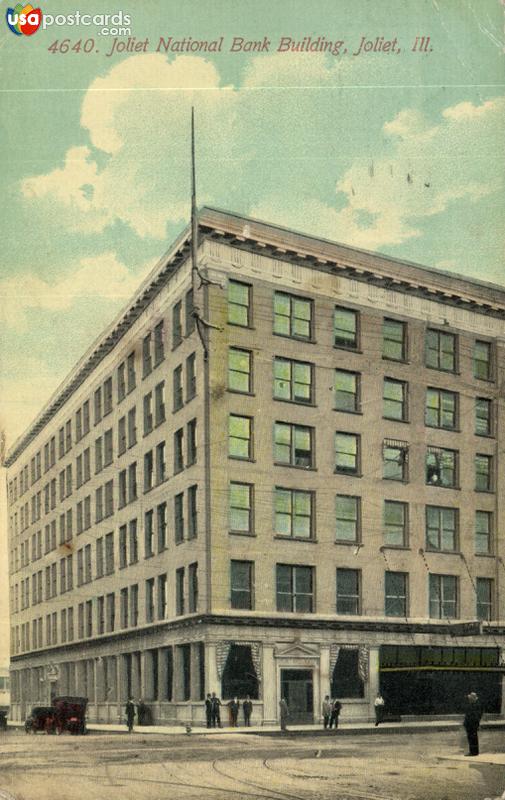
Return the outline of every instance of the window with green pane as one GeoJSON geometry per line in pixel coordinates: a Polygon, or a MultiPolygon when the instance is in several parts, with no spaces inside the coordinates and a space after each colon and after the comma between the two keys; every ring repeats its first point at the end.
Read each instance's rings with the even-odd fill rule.
{"type": "Polygon", "coordinates": [[[454,619],[458,618],[458,583],[457,576],[447,575],[429,574],[429,613],[431,618],[444,619],[454,619]]]}
{"type": "Polygon", "coordinates": [[[248,459],[252,457],[252,419],[248,417],[235,415],[231,414],[229,418],[229,455],[232,457],[248,459]]]}
{"type": "Polygon", "coordinates": [[[475,433],[478,435],[487,436],[491,435],[492,429],[492,401],[486,398],[476,398],[475,411],[475,433]]]}
{"type": "Polygon", "coordinates": [[[283,536],[308,539],[313,537],[313,497],[311,492],[296,490],[275,488],[275,534],[283,536]]]}
{"type": "Polygon", "coordinates": [[[477,510],[475,516],[475,550],[476,554],[486,555],[492,553],[492,513],[487,511],[483,511],[477,510]]]}
{"type": "Polygon", "coordinates": [[[406,481],[408,476],[408,447],[407,443],[397,442],[394,440],[386,440],[383,445],[383,478],[391,480],[406,481]]]}
{"type": "Polygon", "coordinates": [[[337,306],[334,311],[334,344],[339,347],[350,349],[356,349],[358,346],[358,312],[353,310],[337,306]]]}
{"type": "Polygon", "coordinates": [[[407,545],[407,504],[401,502],[384,500],[383,523],[384,543],[389,546],[393,546],[402,547],[407,545]]]}
{"type": "Polygon", "coordinates": [[[425,424],[430,427],[434,427],[452,430],[456,429],[457,417],[457,394],[449,391],[432,388],[428,388],[426,395],[425,420],[425,424]]]}
{"type": "Polygon", "coordinates": [[[335,471],[339,473],[348,474],[357,474],[359,471],[359,443],[360,437],[356,434],[350,434],[342,432],[337,432],[335,438],[335,471]]]}
{"type": "Polygon", "coordinates": [[[426,455],[426,484],[449,488],[454,488],[457,484],[458,455],[457,451],[439,448],[428,447],[426,455]]]}
{"type": "Polygon", "coordinates": [[[426,345],[425,349],[426,365],[443,371],[456,372],[456,344],[457,340],[454,334],[432,329],[426,330],[426,345]]]}
{"type": "Polygon", "coordinates": [[[278,357],[274,359],[274,397],[277,399],[288,400],[299,403],[306,403],[308,404],[313,402],[313,379],[312,381],[313,367],[311,364],[278,357]]]}
{"type": "Polygon", "coordinates": [[[383,338],[383,356],[391,360],[402,361],[406,359],[406,324],[402,322],[384,317],[382,330],[383,338]]]}
{"type": "Polygon", "coordinates": [[[236,609],[251,610],[253,607],[253,585],[254,563],[250,561],[231,560],[230,565],[230,582],[231,608],[236,609]]]}
{"type": "Polygon", "coordinates": [[[249,285],[239,282],[230,280],[228,283],[228,323],[244,327],[249,327],[251,323],[251,294],[252,290],[249,285]]]}
{"type": "Polygon", "coordinates": [[[252,389],[252,355],[250,351],[234,348],[229,348],[228,355],[228,389],[238,392],[250,393],[252,389]]]}
{"type": "Polygon", "coordinates": [[[481,454],[476,454],[475,459],[475,489],[478,491],[492,491],[492,456],[481,454]]]}
{"type": "Polygon", "coordinates": [[[407,421],[407,384],[402,381],[395,380],[385,377],[383,389],[383,416],[389,419],[403,421],[407,421]]]}
{"type": "Polygon", "coordinates": [[[335,409],[341,411],[356,412],[360,410],[360,377],[359,373],[337,369],[335,372],[335,409]]]}
{"type": "Polygon", "coordinates": [[[274,428],[274,459],[276,463],[302,467],[313,467],[313,450],[312,445],[313,429],[308,427],[285,423],[276,422],[274,428]]]}
{"type": "Polygon", "coordinates": [[[295,565],[277,564],[276,571],[276,587],[277,611],[288,611],[304,613],[311,613],[314,609],[313,584],[314,584],[313,573],[313,567],[307,566],[295,565]]]}
{"type": "Polygon", "coordinates": [[[453,552],[457,549],[457,526],[458,514],[457,509],[444,507],[426,506],[426,549],[453,552]]]}
{"type": "Polygon", "coordinates": [[[360,519],[360,498],[358,497],[343,495],[336,495],[336,540],[346,542],[358,542],[360,537],[359,525],[360,519]]]}
{"type": "Polygon", "coordinates": [[[229,493],[229,521],[230,531],[241,533],[252,533],[253,529],[252,518],[252,485],[244,483],[231,482],[229,493]]]}
{"type": "Polygon", "coordinates": [[[476,580],[476,611],[477,619],[488,621],[493,618],[493,579],[478,577],[476,580]]]}
{"type": "Polygon", "coordinates": [[[274,297],[274,333],[290,337],[309,340],[312,336],[312,301],[292,295],[280,292],[275,292],[274,297]]]}
{"type": "Polygon", "coordinates": [[[341,614],[360,615],[360,570],[339,568],[336,572],[336,611],[341,614]]]}
{"type": "Polygon", "coordinates": [[[407,573],[399,572],[385,571],[385,615],[395,617],[407,617],[407,586],[408,578],[407,573]]]}
{"type": "Polygon", "coordinates": [[[492,359],[491,361],[492,350],[491,343],[484,341],[476,340],[474,344],[473,357],[473,371],[474,377],[483,380],[490,380],[492,376],[492,359]]]}

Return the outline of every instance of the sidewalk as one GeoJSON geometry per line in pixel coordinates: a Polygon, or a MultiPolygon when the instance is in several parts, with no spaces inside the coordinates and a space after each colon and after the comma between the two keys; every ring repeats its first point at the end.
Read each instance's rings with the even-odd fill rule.
{"type": "MultiPolygon", "coordinates": [[[[191,727],[191,735],[208,735],[212,736],[231,735],[284,736],[294,735],[299,736],[320,736],[327,737],[347,735],[369,735],[426,733],[444,731],[456,731],[462,729],[462,720],[431,720],[425,721],[386,722],[375,728],[374,722],[350,723],[340,723],[338,730],[324,730],[321,725],[288,725],[288,732],[282,735],[279,726],[257,726],[233,728],[229,727],[217,728],[191,727]]],[[[185,726],[181,724],[176,726],[172,725],[134,726],[134,735],[188,735],[185,726]]],[[[122,733],[127,735],[126,724],[87,723],[88,730],[93,733],[116,734],[122,733]]],[[[505,730],[505,719],[484,721],[481,725],[481,730],[505,730]]],[[[23,727],[23,723],[9,722],[9,726],[16,727],[23,727]]]]}

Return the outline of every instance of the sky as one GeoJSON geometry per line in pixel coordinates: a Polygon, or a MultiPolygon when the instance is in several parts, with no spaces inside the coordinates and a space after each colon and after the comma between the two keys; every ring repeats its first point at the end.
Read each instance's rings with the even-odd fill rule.
{"type": "Polygon", "coordinates": [[[122,12],[131,16],[131,45],[138,44],[138,52],[110,52],[116,37],[100,35],[101,26],[55,26],[27,36],[14,36],[5,23],[6,0],[0,0],[0,134],[3,247],[0,280],[0,426],[11,446],[104,326],[115,316],[189,219],[189,131],[191,105],[196,111],[198,204],[215,206],[351,245],[504,285],[505,191],[505,74],[504,70],[505,6],[498,0],[257,0],[139,0],[118,5],[92,1],[43,3],[45,14],[122,12]],[[165,40],[223,41],[219,52],[155,52],[161,37],[165,40]],[[278,52],[282,37],[298,41],[343,41],[339,52],[278,52]],[[263,44],[262,52],[230,52],[235,37],[263,44]],[[363,40],[389,47],[378,52],[358,52],[363,40]],[[425,53],[413,48],[416,37],[430,38],[425,53]]]}

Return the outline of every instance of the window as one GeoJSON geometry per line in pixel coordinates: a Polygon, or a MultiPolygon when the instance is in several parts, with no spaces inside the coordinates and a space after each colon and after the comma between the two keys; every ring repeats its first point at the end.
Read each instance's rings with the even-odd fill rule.
{"type": "Polygon", "coordinates": [[[481,380],[492,380],[492,345],[488,342],[476,340],[474,345],[473,358],[473,373],[475,377],[481,380]]]}
{"type": "Polygon", "coordinates": [[[492,529],[492,513],[485,511],[476,511],[475,518],[475,550],[476,554],[490,554],[493,552],[492,529]]]}
{"type": "Polygon", "coordinates": [[[407,421],[408,417],[407,408],[407,383],[388,378],[384,378],[383,403],[383,416],[387,419],[402,421],[407,421]]]}
{"type": "Polygon", "coordinates": [[[391,360],[400,361],[405,361],[407,356],[407,327],[405,323],[384,317],[383,324],[383,357],[391,360]]]}
{"type": "Polygon", "coordinates": [[[184,402],[183,395],[182,372],[182,365],[179,365],[173,372],[173,408],[174,412],[178,410],[183,407],[184,402]]]}
{"type": "Polygon", "coordinates": [[[174,519],[175,541],[177,543],[181,543],[184,539],[184,511],[183,506],[184,498],[183,493],[179,493],[174,498],[174,519]]]}
{"type": "Polygon", "coordinates": [[[400,502],[384,500],[383,522],[384,542],[386,546],[399,547],[405,547],[408,543],[408,538],[407,534],[408,528],[408,504],[400,502]]]}
{"type": "Polygon", "coordinates": [[[492,433],[492,401],[485,398],[476,398],[475,411],[475,434],[482,436],[490,436],[492,433]]]}
{"type": "Polygon", "coordinates": [[[189,613],[195,613],[198,609],[198,565],[196,562],[189,565],[188,572],[188,609],[189,613]]]}
{"type": "Polygon", "coordinates": [[[157,581],[157,599],[158,603],[157,614],[157,618],[161,620],[166,619],[167,615],[167,573],[159,575],[157,581]]]}
{"type": "Polygon", "coordinates": [[[126,395],[126,367],[125,362],[118,365],[116,374],[117,380],[117,402],[119,403],[123,400],[126,395]]]}
{"type": "Polygon", "coordinates": [[[182,302],[180,301],[174,305],[172,315],[172,347],[175,349],[182,341],[182,302]]]}
{"type": "Polygon", "coordinates": [[[144,436],[150,433],[153,429],[152,397],[152,392],[149,392],[144,396],[143,401],[143,418],[144,436]]]}
{"type": "Polygon", "coordinates": [[[335,409],[339,411],[356,412],[360,412],[360,377],[359,373],[352,372],[339,369],[335,371],[335,409]]]}
{"type": "Polygon", "coordinates": [[[454,334],[432,329],[427,329],[426,333],[425,348],[426,366],[445,371],[452,372],[456,372],[456,337],[454,334]]]}
{"type": "Polygon", "coordinates": [[[130,448],[136,444],[136,408],[134,407],[128,411],[128,447],[130,448]]]}
{"type": "Polygon", "coordinates": [[[458,619],[458,580],[456,576],[449,575],[429,574],[429,613],[431,618],[442,619],[458,619]]]}
{"type": "Polygon", "coordinates": [[[129,499],[129,503],[137,499],[137,486],[136,469],[137,465],[135,461],[134,463],[130,464],[128,468],[128,483],[129,499]]]}
{"type": "Polygon", "coordinates": [[[137,524],[137,520],[135,519],[130,521],[128,526],[129,540],[129,565],[136,563],[138,560],[138,541],[137,524]]]}
{"type": "Polygon", "coordinates": [[[188,510],[188,520],[187,531],[188,539],[196,538],[198,532],[197,509],[197,485],[193,485],[188,488],[187,498],[188,510]]]}
{"type": "Polygon", "coordinates": [[[114,536],[112,531],[105,536],[105,571],[107,575],[114,574],[114,536]]]}
{"type": "Polygon", "coordinates": [[[146,622],[154,622],[154,577],[146,580],[145,584],[146,618],[146,622]]]}
{"type": "Polygon", "coordinates": [[[385,615],[391,617],[407,617],[407,593],[408,577],[407,573],[386,571],[385,574],[385,615]]]}
{"type": "Polygon", "coordinates": [[[163,482],[166,478],[166,471],[165,448],[165,441],[159,443],[156,447],[156,481],[157,485],[163,482]]]}
{"type": "Polygon", "coordinates": [[[135,388],[136,384],[135,361],[135,353],[133,352],[128,355],[127,360],[127,389],[129,394],[135,388]]]}
{"type": "Polygon", "coordinates": [[[98,487],[95,492],[95,522],[100,522],[103,518],[103,487],[98,487]]]}
{"type": "Polygon", "coordinates": [[[196,354],[192,353],[186,360],[186,402],[188,402],[196,396],[196,354]]]}
{"type": "Polygon", "coordinates": [[[183,444],[184,430],[185,429],[181,428],[174,432],[174,473],[178,473],[184,469],[184,457],[183,444]]]}
{"type": "Polygon", "coordinates": [[[475,459],[475,487],[476,491],[492,491],[492,486],[493,482],[492,477],[492,456],[481,454],[476,454],[475,459]]]}
{"type": "Polygon", "coordinates": [[[274,429],[274,459],[275,463],[301,467],[313,467],[313,429],[308,427],[285,423],[276,422],[274,429]]]}
{"type": "Polygon", "coordinates": [[[228,283],[228,322],[231,324],[249,328],[251,324],[251,299],[252,289],[249,285],[230,280],[228,283]]]}
{"type": "Polygon", "coordinates": [[[101,421],[102,417],[102,392],[101,387],[98,387],[94,393],[94,424],[97,425],[101,421]]]}
{"type": "Polygon", "coordinates": [[[148,333],[144,338],[142,344],[142,356],[143,378],[150,374],[152,370],[151,343],[151,333],[148,333]]]}
{"type": "Polygon", "coordinates": [[[136,627],[138,623],[138,584],[135,584],[130,587],[130,624],[132,627],[136,627]]]}
{"type": "Polygon", "coordinates": [[[104,466],[107,466],[111,464],[113,460],[113,430],[109,428],[104,434],[103,440],[104,458],[104,466]]]}
{"type": "Polygon", "coordinates": [[[127,525],[122,525],[119,529],[119,569],[123,569],[127,566],[128,562],[127,553],[127,525]]]}
{"type": "Polygon", "coordinates": [[[165,401],[165,382],[163,381],[156,385],[155,390],[155,425],[157,426],[165,421],[166,416],[165,401]]]}
{"type": "Polygon", "coordinates": [[[250,351],[233,348],[229,348],[228,355],[228,386],[229,390],[243,393],[250,393],[252,390],[252,355],[250,351]]]}
{"type": "Polygon", "coordinates": [[[298,490],[287,489],[275,487],[275,535],[296,538],[309,539],[313,537],[313,496],[311,492],[298,490]]]}
{"type": "Polygon", "coordinates": [[[151,450],[144,454],[144,492],[150,491],[153,487],[153,451],[151,450]]]}
{"type": "Polygon", "coordinates": [[[161,552],[166,549],[167,545],[167,505],[165,501],[157,506],[157,530],[158,548],[158,552],[161,552]]]}
{"type": "Polygon", "coordinates": [[[103,388],[103,417],[111,413],[113,405],[113,386],[112,377],[108,377],[104,383],[103,388]]]}
{"type": "Polygon", "coordinates": [[[128,588],[126,587],[120,590],[120,625],[122,629],[128,628],[128,588]]]}
{"type": "Polygon", "coordinates": [[[197,452],[196,429],[197,422],[195,418],[187,423],[187,465],[188,467],[195,463],[197,459],[197,452]]]}
{"type": "Polygon", "coordinates": [[[244,561],[232,560],[230,563],[230,603],[232,609],[253,610],[254,606],[253,601],[253,576],[254,564],[250,561],[244,561]]]}
{"type": "MultiPolygon", "coordinates": [[[[82,437],[82,409],[77,409],[75,416],[75,427],[76,435],[75,433],[76,442],[80,441],[82,437]]],[[[46,461],[47,464],[47,458],[46,461]]]]}
{"type": "MultiPolygon", "coordinates": [[[[82,409],[83,413],[83,436],[89,433],[90,427],[90,405],[89,400],[86,400],[83,405],[82,409]]],[[[51,442],[52,445],[52,439],[51,442]]]]}
{"type": "Polygon", "coordinates": [[[457,547],[458,509],[432,506],[426,506],[426,549],[450,552],[456,551],[457,547]]]}
{"type": "Polygon", "coordinates": [[[347,349],[358,349],[358,323],[359,319],[358,312],[353,310],[341,307],[336,307],[334,313],[334,342],[335,346],[347,349]]]}
{"type": "Polygon", "coordinates": [[[154,330],[154,366],[158,366],[164,359],[164,323],[162,319],[155,327],[154,330]]]}
{"type": "Polygon", "coordinates": [[[408,443],[396,440],[385,439],[383,445],[383,477],[390,480],[405,481],[408,479],[408,443]]]}
{"type": "Polygon", "coordinates": [[[278,357],[274,358],[274,395],[275,399],[286,400],[299,403],[310,404],[314,402],[313,391],[313,365],[308,363],[278,357]]]}
{"type": "Polygon", "coordinates": [[[99,473],[103,468],[103,441],[101,436],[95,440],[95,474],[99,473]]]}
{"type": "Polygon", "coordinates": [[[239,416],[231,414],[229,418],[229,448],[228,452],[230,457],[248,459],[252,459],[252,419],[248,417],[239,416]]]}
{"type": "Polygon", "coordinates": [[[352,434],[341,432],[337,432],[335,438],[335,472],[343,474],[351,474],[355,475],[359,473],[360,465],[360,436],[356,434],[352,434]]]}
{"type": "Polygon", "coordinates": [[[446,488],[453,488],[457,486],[458,478],[458,455],[457,451],[432,447],[428,447],[426,455],[426,484],[431,485],[440,486],[446,488]]]}
{"type": "Polygon", "coordinates": [[[153,514],[153,510],[150,510],[145,513],[144,535],[144,539],[145,559],[153,555],[154,555],[154,535],[153,514]]]}
{"type": "Polygon", "coordinates": [[[185,611],[184,572],[185,572],[184,568],[178,568],[176,571],[176,615],[183,615],[185,611]]]}
{"type": "Polygon", "coordinates": [[[346,495],[336,495],[336,540],[339,542],[346,542],[357,543],[360,539],[360,498],[346,495]]]}
{"type": "Polygon", "coordinates": [[[121,417],[118,421],[118,456],[122,455],[126,451],[127,447],[126,426],[126,417],[121,417]]]}
{"type": "Polygon", "coordinates": [[[229,527],[231,532],[253,534],[253,509],[252,505],[253,489],[252,485],[241,483],[231,482],[229,494],[229,527]]]}
{"type": "Polygon", "coordinates": [[[112,515],[114,511],[113,492],[113,480],[106,482],[104,489],[105,499],[105,517],[108,517],[112,515]]]}
{"type": "Polygon", "coordinates": [[[282,611],[304,613],[310,613],[314,611],[314,568],[310,566],[305,566],[277,564],[276,569],[276,587],[277,611],[282,611]]]}
{"type": "Polygon", "coordinates": [[[309,340],[312,338],[312,301],[310,300],[280,292],[275,292],[274,297],[274,333],[294,338],[309,340]]]}
{"type": "Polygon", "coordinates": [[[426,397],[425,424],[430,427],[442,428],[449,430],[455,430],[457,425],[457,395],[452,392],[428,387],[426,397]]]}
{"type": "Polygon", "coordinates": [[[336,614],[360,615],[360,585],[361,583],[359,570],[338,568],[336,572],[336,614]]]}
{"type": "Polygon", "coordinates": [[[488,578],[484,578],[476,577],[476,611],[477,619],[487,621],[493,619],[493,580],[488,578]]]}

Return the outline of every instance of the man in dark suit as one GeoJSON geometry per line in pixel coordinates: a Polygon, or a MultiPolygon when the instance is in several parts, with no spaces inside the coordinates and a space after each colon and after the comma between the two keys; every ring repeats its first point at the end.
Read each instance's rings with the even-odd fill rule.
{"type": "Polygon", "coordinates": [[[206,698],[205,702],[205,706],[206,722],[207,728],[211,728],[212,724],[212,703],[211,694],[209,693],[206,698]]]}
{"type": "Polygon", "coordinates": [[[250,727],[250,720],[252,712],[253,706],[249,694],[243,702],[242,705],[244,718],[244,722],[245,726],[250,727]]]}
{"type": "Polygon", "coordinates": [[[464,720],[463,724],[465,728],[467,736],[469,748],[468,756],[475,756],[479,755],[479,750],[478,731],[482,714],[482,709],[477,695],[474,691],[468,694],[464,720]]]}

